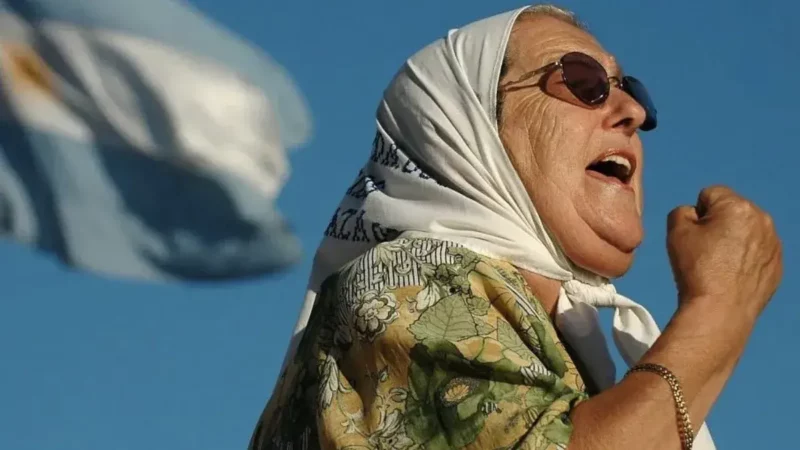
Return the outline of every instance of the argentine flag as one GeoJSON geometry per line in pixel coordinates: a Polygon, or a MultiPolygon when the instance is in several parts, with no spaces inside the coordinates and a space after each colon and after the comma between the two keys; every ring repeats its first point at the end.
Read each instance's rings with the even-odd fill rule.
{"type": "Polygon", "coordinates": [[[288,175],[287,149],[304,143],[310,135],[310,119],[304,101],[286,72],[265,54],[209,20],[186,3],[169,0],[0,0],[0,236],[53,254],[69,266],[115,276],[154,280],[189,279],[209,280],[255,276],[287,267],[300,259],[299,243],[273,204],[288,175]]]}

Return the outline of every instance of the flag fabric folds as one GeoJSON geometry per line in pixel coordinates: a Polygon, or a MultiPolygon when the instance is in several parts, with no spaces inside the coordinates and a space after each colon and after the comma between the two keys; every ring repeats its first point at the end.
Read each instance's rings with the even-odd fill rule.
{"type": "Polygon", "coordinates": [[[185,279],[208,280],[254,276],[286,268],[301,258],[299,242],[273,205],[288,176],[287,150],[305,142],[310,137],[310,118],[303,98],[284,69],[263,52],[217,25],[186,3],[166,0],[0,0],[0,236],[53,254],[71,267],[116,276],[155,280],[185,279]]]}

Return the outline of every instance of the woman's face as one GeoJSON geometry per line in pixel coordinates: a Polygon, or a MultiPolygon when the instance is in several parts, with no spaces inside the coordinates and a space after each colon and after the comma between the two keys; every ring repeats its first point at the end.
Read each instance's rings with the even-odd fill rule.
{"type": "MultiPolygon", "coordinates": [[[[543,221],[569,258],[576,264],[592,272],[609,277],[616,277],[625,273],[632,263],[634,250],[642,242],[642,144],[636,131],[646,117],[643,108],[623,91],[613,87],[607,101],[596,108],[587,107],[573,96],[563,83],[559,70],[538,76],[520,84],[533,87],[506,90],[499,120],[501,137],[512,162],[543,221]],[[628,161],[633,171],[629,178],[608,176],[594,164],[611,154],[628,161]],[[544,77],[541,88],[535,86],[540,77],[544,77]]],[[[555,61],[569,51],[580,51],[593,57],[603,65],[611,76],[621,75],[612,56],[605,52],[591,35],[563,21],[546,15],[519,20],[512,32],[507,53],[508,69],[500,81],[500,85],[515,81],[525,74],[555,61]]]]}

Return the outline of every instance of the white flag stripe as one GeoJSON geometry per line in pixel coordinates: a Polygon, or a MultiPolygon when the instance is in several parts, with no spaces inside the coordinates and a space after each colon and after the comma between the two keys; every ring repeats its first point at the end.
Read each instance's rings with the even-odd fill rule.
{"type": "Polygon", "coordinates": [[[156,157],[169,159],[181,164],[199,165],[212,170],[220,169],[243,178],[258,188],[263,195],[273,199],[288,176],[288,164],[282,148],[275,114],[263,92],[228,69],[213,62],[166,47],[156,42],[111,31],[83,29],[69,24],[54,22],[39,23],[37,32],[12,15],[0,15],[0,27],[5,37],[2,46],[2,74],[16,118],[37,129],[84,141],[98,141],[112,144],[121,137],[129,144],[156,157]],[[12,76],[10,68],[20,62],[13,60],[26,51],[33,57],[48,57],[34,53],[36,33],[41,33],[53,44],[87,90],[83,93],[44,65],[42,77],[53,80],[53,90],[27,88],[12,76]],[[170,123],[154,123],[143,108],[142,95],[158,102],[170,123]],[[109,121],[108,133],[98,134],[99,127],[87,126],[86,116],[109,121]],[[158,126],[168,126],[174,128],[168,134],[179,142],[160,142],[158,126]]]}

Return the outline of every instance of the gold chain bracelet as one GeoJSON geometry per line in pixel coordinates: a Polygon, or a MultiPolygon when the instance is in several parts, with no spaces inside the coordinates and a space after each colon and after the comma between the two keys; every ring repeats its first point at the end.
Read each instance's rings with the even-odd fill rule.
{"type": "Polygon", "coordinates": [[[689,413],[678,378],[667,368],[658,364],[644,363],[630,368],[626,375],[636,372],[652,372],[657,374],[663,378],[670,386],[673,396],[677,411],[678,427],[679,435],[683,450],[691,450],[693,445],[694,437],[694,432],[689,413]]]}

